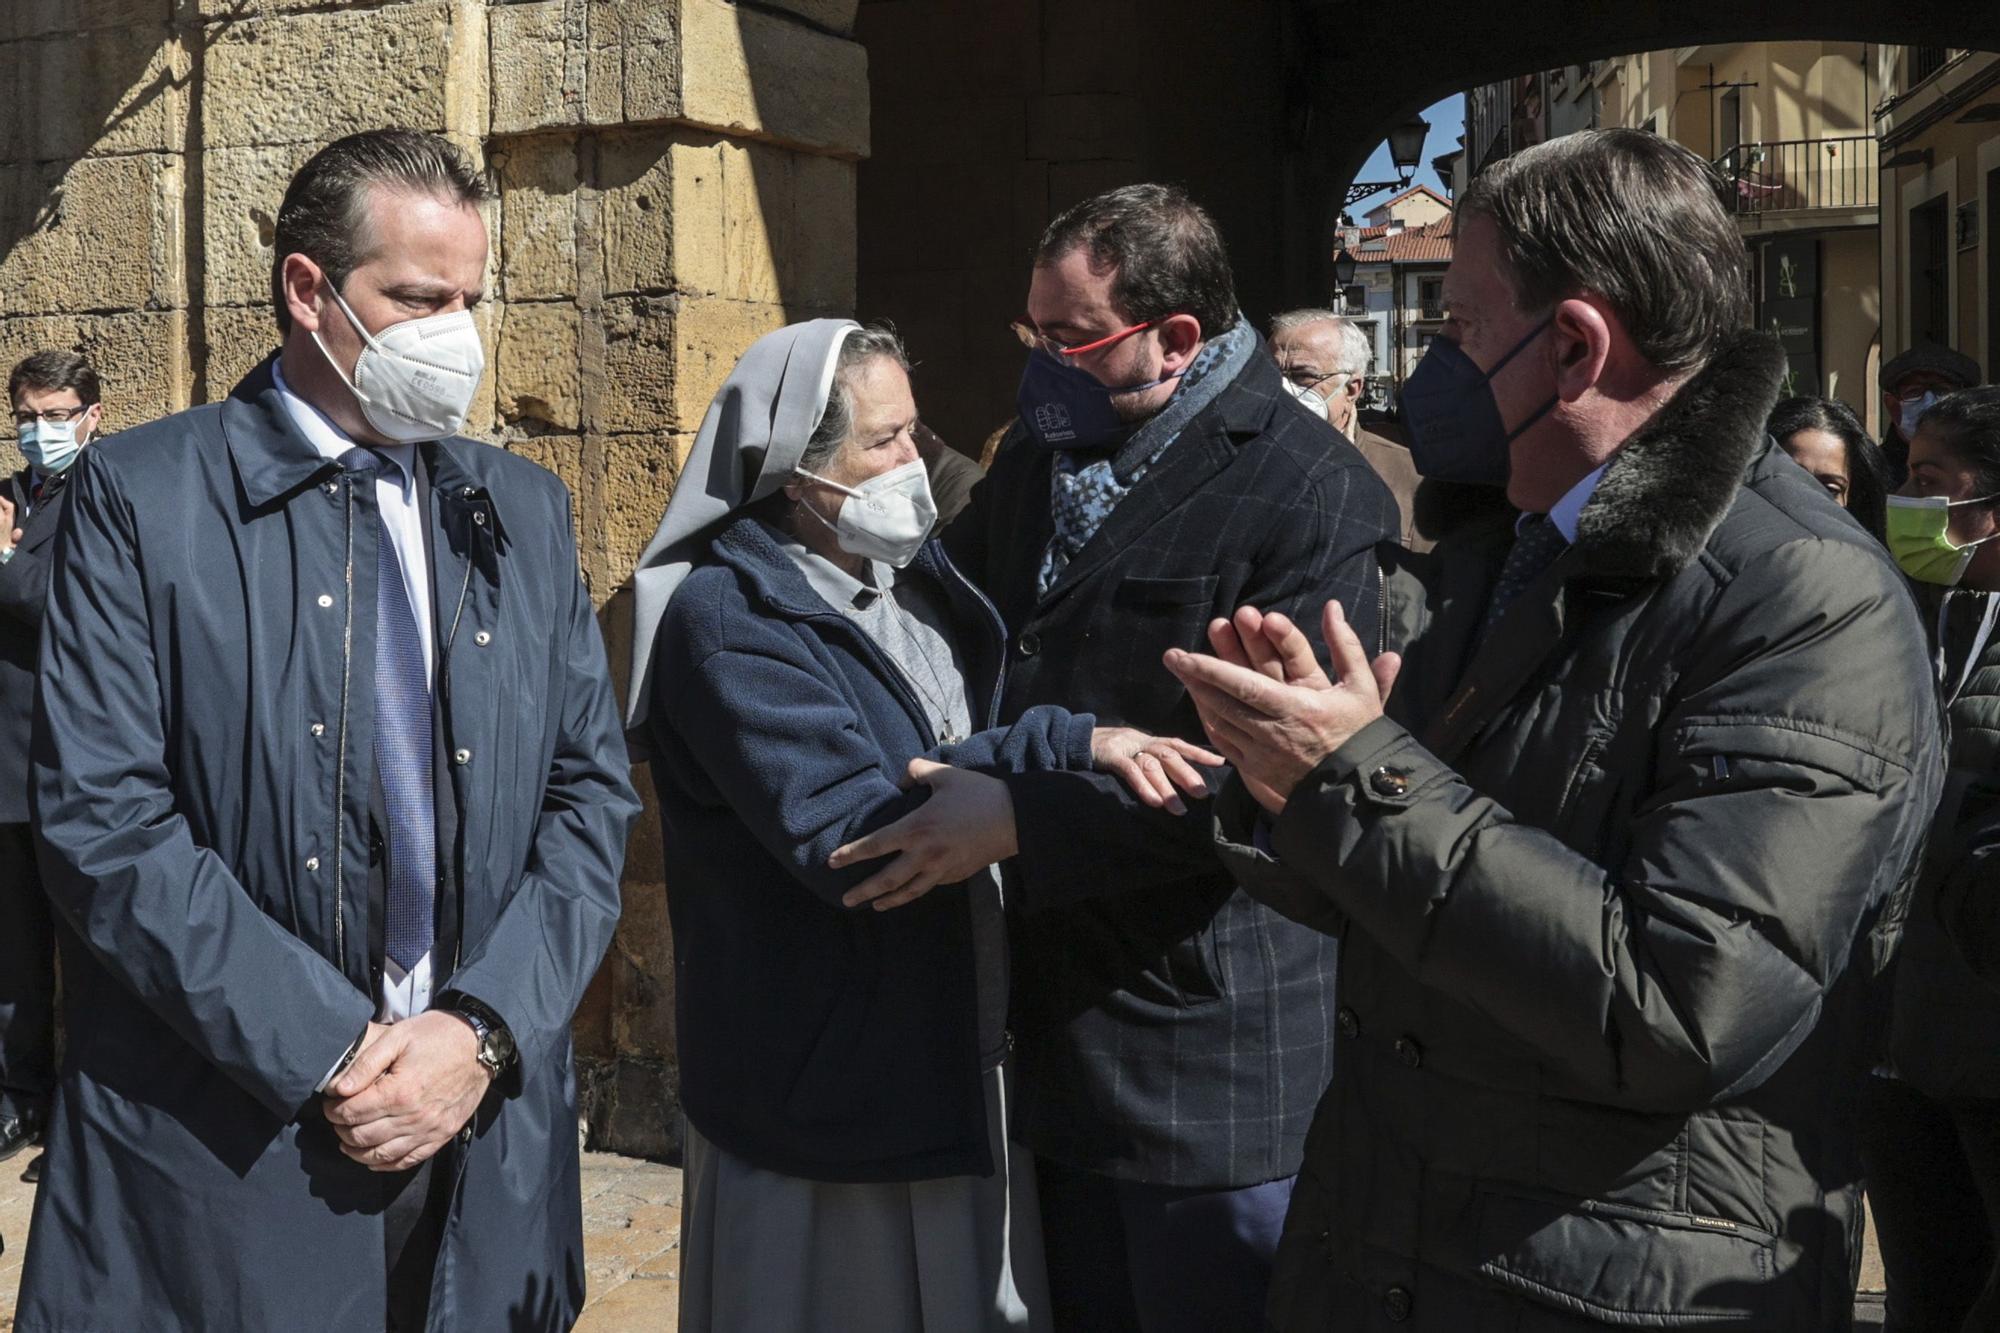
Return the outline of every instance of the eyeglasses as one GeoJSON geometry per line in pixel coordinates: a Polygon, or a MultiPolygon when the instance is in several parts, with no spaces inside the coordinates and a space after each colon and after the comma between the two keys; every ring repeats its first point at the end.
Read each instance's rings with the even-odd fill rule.
{"type": "Polygon", "coordinates": [[[1341,380],[1344,388],[1347,380],[1353,378],[1340,372],[1331,372],[1315,375],[1311,370],[1288,370],[1283,372],[1284,378],[1297,387],[1317,391],[1320,385],[1330,380],[1341,380]]]}
{"type": "Polygon", "coordinates": [[[1024,347],[1031,351],[1040,350],[1051,356],[1059,358],[1073,358],[1106,348],[1134,334],[1154,326],[1159,320],[1149,320],[1129,326],[1097,340],[1080,345],[1064,346],[1040,333],[1025,316],[1012,322],[1009,327],[1024,347]]]}
{"type": "Polygon", "coordinates": [[[22,410],[13,413],[13,421],[18,428],[39,422],[55,424],[65,424],[79,418],[90,410],[87,405],[70,408],[53,408],[36,411],[22,410]]]}

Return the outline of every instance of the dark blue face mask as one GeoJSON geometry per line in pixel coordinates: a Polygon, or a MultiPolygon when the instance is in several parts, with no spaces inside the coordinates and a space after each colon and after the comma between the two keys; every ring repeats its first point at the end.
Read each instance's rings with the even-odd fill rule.
{"type": "Polygon", "coordinates": [[[1119,441],[1132,425],[1119,416],[1111,401],[1113,395],[1143,392],[1181,377],[1177,374],[1134,386],[1112,389],[1093,376],[1039,348],[1030,352],[1016,398],[1019,415],[1031,438],[1046,448],[1085,451],[1109,447],[1119,441]]]}
{"type": "Polygon", "coordinates": [[[1510,474],[1510,443],[1555,408],[1560,396],[1554,396],[1513,430],[1507,430],[1491,387],[1492,379],[1551,326],[1553,316],[1536,327],[1488,371],[1482,371],[1457,343],[1440,337],[1433,342],[1401,391],[1400,411],[1413,464],[1425,479],[1472,484],[1505,485],[1510,474]]]}

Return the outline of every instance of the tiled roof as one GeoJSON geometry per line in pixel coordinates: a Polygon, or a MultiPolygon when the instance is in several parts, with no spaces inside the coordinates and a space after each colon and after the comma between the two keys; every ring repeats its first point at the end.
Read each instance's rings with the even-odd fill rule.
{"type": "Polygon", "coordinates": [[[1364,228],[1361,243],[1352,249],[1358,263],[1448,263],[1452,257],[1452,219],[1448,217],[1436,222],[1390,234],[1386,228],[1364,228]]]}

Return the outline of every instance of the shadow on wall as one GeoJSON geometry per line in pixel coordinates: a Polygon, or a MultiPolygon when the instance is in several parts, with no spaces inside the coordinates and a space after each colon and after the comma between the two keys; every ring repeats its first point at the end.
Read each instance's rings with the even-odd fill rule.
{"type": "MultiPolygon", "coordinates": [[[[854,312],[854,160],[867,150],[866,63],[848,34],[855,0],[784,0],[752,6],[713,0],[658,0],[645,6],[513,6],[488,11],[494,57],[493,132],[486,149],[501,193],[496,237],[495,430],[504,445],[555,470],[574,490],[585,573],[595,596],[621,698],[629,651],[629,573],[662,514],[712,395],[754,339],[792,320],[854,312]]],[[[647,804],[628,851],[623,916],[611,952],[574,1023],[591,1145],[675,1160],[680,1150],[673,946],[666,902],[671,863],[645,773],[638,780],[647,804]]]]}
{"type": "MultiPolygon", "coordinates": [[[[199,188],[199,163],[188,155],[203,29],[193,18],[198,0],[12,0],[0,10],[0,74],[10,95],[0,111],[0,360],[5,366],[42,347],[68,347],[89,355],[105,374],[109,427],[128,426],[186,403],[191,384],[189,274],[196,255],[183,218],[183,200],[199,188]]],[[[229,6],[209,1],[211,18],[228,18],[229,6]]]]}

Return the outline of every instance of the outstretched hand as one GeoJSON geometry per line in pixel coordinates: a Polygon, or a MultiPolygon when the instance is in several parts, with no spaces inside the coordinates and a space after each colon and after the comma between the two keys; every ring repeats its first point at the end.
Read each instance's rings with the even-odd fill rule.
{"type": "Polygon", "coordinates": [[[1093,766],[1099,771],[1110,773],[1122,779],[1145,805],[1183,816],[1187,811],[1179,793],[1205,798],[1209,794],[1207,782],[1195,766],[1218,767],[1226,762],[1222,756],[1175,737],[1159,737],[1129,727],[1099,727],[1093,730],[1092,745],[1093,766]]]}
{"type": "Polygon", "coordinates": [[[1275,814],[1282,811],[1297,783],[1361,729],[1380,716],[1402,662],[1398,655],[1385,652],[1371,661],[1338,602],[1328,602],[1323,610],[1323,634],[1338,679],[1330,680],[1314,654],[1310,640],[1287,616],[1244,607],[1231,620],[1217,619],[1208,627],[1213,656],[1172,649],[1165,656],[1166,667],[1188,688],[1210,740],[1235,765],[1258,804],[1275,814]]]}
{"type": "Polygon", "coordinates": [[[931,787],[931,799],[898,821],[835,850],[827,864],[836,870],[896,853],[895,859],[843,896],[843,905],[853,909],[870,903],[879,912],[914,902],[939,884],[958,883],[990,865],[1014,856],[1019,848],[1011,794],[1000,779],[916,758],[908,765],[909,782],[931,787]]]}

